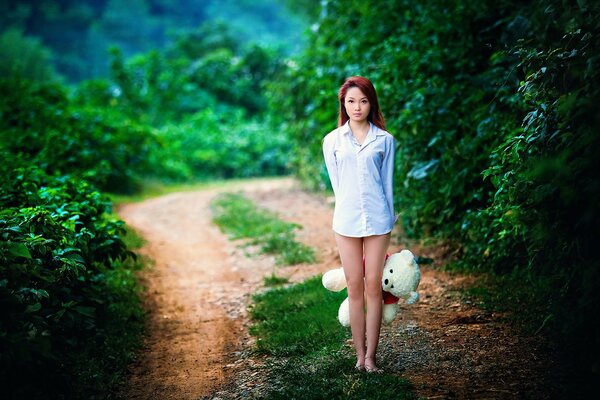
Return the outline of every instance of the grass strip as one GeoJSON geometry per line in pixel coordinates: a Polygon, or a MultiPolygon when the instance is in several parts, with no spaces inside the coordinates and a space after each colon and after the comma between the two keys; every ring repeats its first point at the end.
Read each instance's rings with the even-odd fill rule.
{"type": "Polygon", "coordinates": [[[294,229],[301,229],[301,225],[282,221],[273,213],[256,207],[251,200],[238,193],[225,192],[219,195],[210,203],[213,214],[213,220],[223,231],[228,233],[232,239],[250,239],[248,244],[260,246],[262,252],[276,255],[277,265],[290,265],[315,262],[315,255],[313,249],[295,240],[294,229]]]}
{"type": "Polygon", "coordinates": [[[325,290],[321,283],[321,277],[317,276],[302,283],[285,288],[274,289],[254,296],[250,314],[253,321],[250,333],[257,337],[257,351],[270,356],[269,361],[270,387],[264,398],[269,399],[315,399],[332,398],[355,399],[414,399],[410,385],[405,379],[389,373],[375,374],[354,371],[355,358],[352,349],[344,346],[345,340],[350,337],[349,330],[339,325],[336,316],[339,305],[346,296],[345,291],[336,293],[325,290]]]}
{"type": "Polygon", "coordinates": [[[289,282],[288,278],[276,276],[273,272],[270,276],[264,277],[263,281],[265,286],[269,287],[270,286],[277,286],[285,284],[289,282]]]}

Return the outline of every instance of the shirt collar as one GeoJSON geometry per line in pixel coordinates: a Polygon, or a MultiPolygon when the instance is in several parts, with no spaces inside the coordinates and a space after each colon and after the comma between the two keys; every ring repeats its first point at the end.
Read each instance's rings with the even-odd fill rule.
{"type": "MultiPolygon", "coordinates": [[[[367,137],[371,132],[378,136],[386,134],[379,128],[376,125],[369,121],[370,127],[368,134],[367,132],[367,137]]],[[[351,130],[349,124],[349,119],[346,123],[339,128],[341,134],[350,134],[351,130]]]]}

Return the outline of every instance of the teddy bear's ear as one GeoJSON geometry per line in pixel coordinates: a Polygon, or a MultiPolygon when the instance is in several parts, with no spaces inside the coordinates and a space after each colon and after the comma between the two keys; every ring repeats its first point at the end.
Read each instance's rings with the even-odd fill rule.
{"type": "Polygon", "coordinates": [[[400,254],[405,261],[409,263],[415,262],[415,258],[413,253],[410,250],[404,249],[400,252],[400,254]]]}

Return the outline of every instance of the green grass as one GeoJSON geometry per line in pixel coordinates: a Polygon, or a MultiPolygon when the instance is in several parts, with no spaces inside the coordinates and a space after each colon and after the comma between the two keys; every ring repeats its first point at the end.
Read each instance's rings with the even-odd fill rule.
{"type": "Polygon", "coordinates": [[[347,336],[347,331],[340,326],[336,318],[339,305],[345,297],[345,291],[339,292],[332,292],[327,290],[322,286],[320,277],[315,277],[299,285],[268,291],[254,297],[255,303],[251,310],[251,317],[257,323],[251,327],[250,333],[260,338],[257,342],[258,350],[266,354],[279,355],[302,355],[325,349],[335,349],[347,336]]]}
{"type": "Polygon", "coordinates": [[[250,239],[248,244],[260,246],[262,252],[276,255],[276,264],[285,265],[292,265],[302,263],[315,263],[315,255],[313,249],[295,240],[294,230],[302,227],[297,224],[281,221],[276,215],[266,210],[257,208],[250,200],[237,193],[222,193],[215,198],[211,204],[213,215],[213,221],[225,232],[229,233],[232,239],[250,239]]]}
{"type": "Polygon", "coordinates": [[[362,399],[414,399],[409,383],[405,379],[393,374],[370,374],[355,372],[353,368],[355,361],[353,351],[343,344],[349,337],[349,330],[339,324],[336,317],[339,305],[346,296],[345,291],[334,293],[323,288],[320,275],[290,287],[271,290],[253,297],[254,303],[250,313],[253,323],[250,332],[257,337],[257,351],[270,356],[268,361],[271,386],[268,393],[264,395],[266,399],[321,399],[325,398],[362,399]]]}
{"type": "Polygon", "coordinates": [[[126,231],[124,236],[122,238],[125,244],[129,250],[135,250],[140,248],[146,243],[145,239],[138,234],[132,227],[126,225],[125,228],[126,231]]]}
{"type": "Polygon", "coordinates": [[[285,284],[289,282],[290,281],[286,278],[277,276],[273,273],[272,272],[271,276],[268,276],[263,279],[264,285],[268,287],[277,286],[285,284]]]}

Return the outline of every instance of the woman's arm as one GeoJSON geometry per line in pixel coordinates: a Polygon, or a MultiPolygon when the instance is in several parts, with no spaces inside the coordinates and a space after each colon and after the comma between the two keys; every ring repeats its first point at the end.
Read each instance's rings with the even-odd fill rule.
{"type": "Polygon", "coordinates": [[[393,178],[394,170],[395,150],[396,140],[392,137],[388,142],[387,148],[382,163],[382,181],[384,192],[389,208],[390,212],[394,215],[394,223],[398,217],[394,214],[393,191],[393,178]]]}
{"type": "Polygon", "coordinates": [[[335,195],[337,192],[339,185],[339,181],[337,171],[337,166],[335,158],[333,142],[333,136],[329,135],[323,139],[323,146],[322,144],[324,158],[326,166],[332,187],[335,195]]]}

